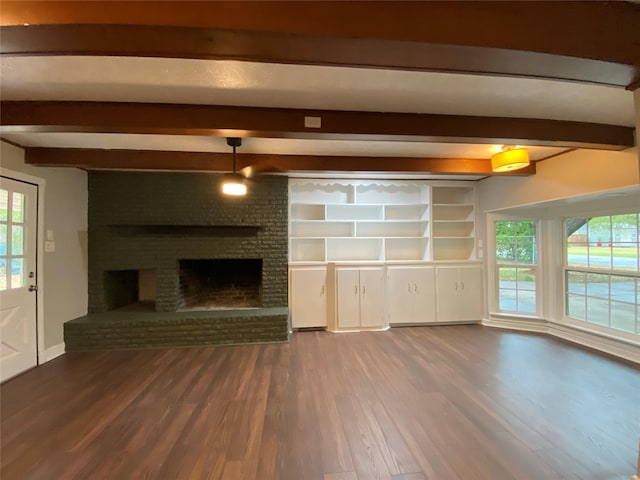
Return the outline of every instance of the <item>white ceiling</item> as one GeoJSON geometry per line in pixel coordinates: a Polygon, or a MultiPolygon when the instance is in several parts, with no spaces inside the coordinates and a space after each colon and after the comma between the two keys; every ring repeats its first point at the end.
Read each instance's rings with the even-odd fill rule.
{"type": "MultiPolygon", "coordinates": [[[[53,100],[176,103],[388,112],[396,112],[540,118],[634,126],[635,119],[632,92],[610,87],[547,80],[388,70],[165,58],[32,56],[28,57],[1,57],[0,62],[0,97],[4,100],[53,100]]],[[[419,142],[381,142],[247,138],[239,152],[251,153],[466,158],[488,158],[499,149],[499,145],[429,143],[419,142]]],[[[2,137],[23,146],[223,152],[230,151],[224,139],[193,136],[64,133],[36,133],[10,134],[2,133],[2,137]]],[[[534,147],[530,149],[534,161],[559,153],[564,149],[545,147],[534,147]]]]}

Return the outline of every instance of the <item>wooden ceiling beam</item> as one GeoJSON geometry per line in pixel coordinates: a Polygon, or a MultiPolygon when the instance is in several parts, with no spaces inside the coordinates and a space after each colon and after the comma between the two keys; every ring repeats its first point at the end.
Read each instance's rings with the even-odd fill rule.
{"type": "MultiPolygon", "coordinates": [[[[238,154],[237,159],[238,170],[247,169],[250,177],[262,173],[313,172],[373,172],[469,175],[496,175],[491,169],[490,161],[486,159],[468,159],[397,157],[364,157],[288,155],[238,154]]],[[[29,165],[56,167],[74,167],[90,170],[100,170],[104,169],[121,170],[194,171],[219,172],[230,172],[232,164],[232,155],[227,153],[180,152],[168,151],[34,148],[26,148],[25,161],[29,165]]],[[[499,175],[520,176],[534,175],[536,171],[534,162],[529,167],[499,175]]]]}
{"type": "Polygon", "coordinates": [[[422,114],[340,111],[193,105],[90,102],[0,101],[0,132],[9,133],[40,132],[76,132],[199,135],[279,138],[441,142],[528,145],[619,150],[635,146],[634,129],[629,127],[557,120],[422,114]],[[321,128],[305,127],[305,117],[320,118],[321,128]]]}
{"type": "Polygon", "coordinates": [[[640,66],[572,56],[481,46],[431,43],[391,39],[340,37],[305,34],[144,25],[32,25],[2,27],[1,55],[73,55],[153,57],[251,61],[257,62],[406,70],[555,79],[623,87],[629,87],[640,79],[640,66]]]}

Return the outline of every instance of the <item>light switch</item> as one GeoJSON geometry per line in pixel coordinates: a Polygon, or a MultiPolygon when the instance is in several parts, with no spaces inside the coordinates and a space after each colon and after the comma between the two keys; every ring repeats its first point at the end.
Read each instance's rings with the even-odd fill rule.
{"type": "Polygon", "coordinates": [[[53,241],[46,241],[45,244],[45,252],[55,252],[55,242],[53,241]]]}

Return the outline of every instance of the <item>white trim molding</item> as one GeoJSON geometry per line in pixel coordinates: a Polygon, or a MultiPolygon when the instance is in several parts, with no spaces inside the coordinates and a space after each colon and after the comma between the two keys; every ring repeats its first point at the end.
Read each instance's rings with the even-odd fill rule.
{"type": "Polygon", "coordinates": [[[520,318],[504,315],[492,315],[487,319],[483,319],[482,324],[491,327],[547,334],[623,359],[640,364],[640,341],[636,342],[621,338],[616,338],[610,335],[605,335],[599,332],[569,324],[560,323],[543,319],[525,318],[520,318]]]}
{"type": "Polygon", "coordinates": [[[50,347],[43,351],[39,351],[39,364],[43,364],[65,354],[65,343],[64,342],[50,347]]]}

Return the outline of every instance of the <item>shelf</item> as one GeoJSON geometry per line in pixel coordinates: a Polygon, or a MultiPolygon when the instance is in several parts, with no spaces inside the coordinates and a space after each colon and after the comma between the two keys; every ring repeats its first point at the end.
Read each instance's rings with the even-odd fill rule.
{"type": "Polygon", "coordinates": [[[367,262],[456,261],[475,260],[475,186],[470,182],[432,182],[421,180],[356,180],[290,179],[289,197],[290,205],[290,217],[289,226],[290,244],[289,261],[294,262],[367,262]]]}
{"type": "Polygon", "coordinates": [[[355,233],[357,237],[421,237],[425,236],[427,222],[416,221],[412,222],[402,221],[395,221],[391,222],[385,221],[357,221],[355,225],[355,233]]]}
{"type": "Polygon", "coordinates": [[[383,243],[382,239],[372,238],[344,238],[340,239],[330,238],[327,241],[327,261],[346,261],[383,260],[382,253],[382,249],[383,243]]]}
{"type": "Polygon", "coordinates": [[[433,207],[432,219],[435,221],[442,220],[473,220],[474,205],[470,204],[462,204],[458,205],[450,204],[434,204],[433,207]]]}
{"type": "Polygon", "coordinates": [[[433,237],[433,260],[466,260],[473,259],[474,242],[474,238],[470,237],[433,237]]]}
{"type": "Polygon", "coordinates": [[[353,222],[347,221],[339,221],[295,220],[291,222],[291,230],[290,235],[293,237],[349,237],[353,236],[353,222]]]}
{"type": "Polygon", "coordinates": [[[359,205],[348,204],[344,205],[326,205],[326,220],[382,220],[383,214],[383,210],[382,205],[359,205]]]}
{"type": "Polygon", "coordinates": [[[428,238],[385,238],[385,259],[389,261],[410,260],[425,260],[427,257],[428,238]]]}
{"type": "Polygon", "coordinates": [[[290,245],[290,260],[293,262],[299,262],[316,261],[321,262],[326,260],[325,253],[325,239],[321,238],[317,239],[300,239],[296,238],[291,240],[290,245]]]}
{"type": "Polygon", "coordinates": [[[474,192],[472,187],[433,187],[432,192],[432,202],[435,204],[473,204],[474,202],[473,194],[474,192]]]}
{"type": "Polygon", "coordinates": [[[422,220],[427,218],[428,203],[413,205],[409,204],[403,205],[384,205],[384,220],[422,220]]]}
{"type": "Polygon", "coordinates": [[[325,220],[325,205],[307,204],[291,204],[291,220],[325,220]]]}
{"type": "Polygon", "coordinates": [[[469,237],[473,235],[474,231],[474,221],[439,220],[434,220],[432,227],[432,237],[469,237]]]}

